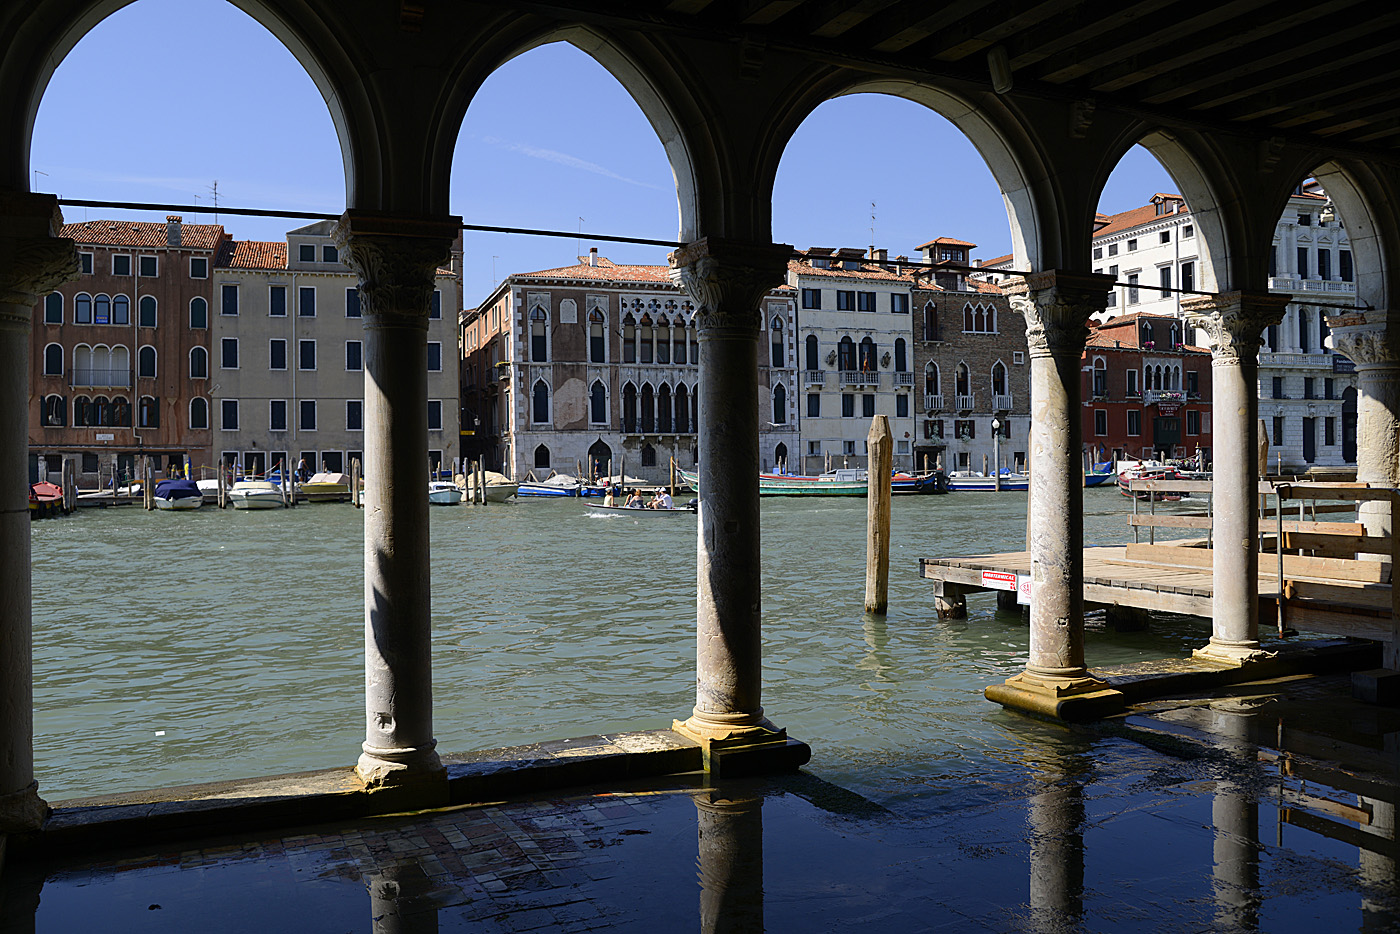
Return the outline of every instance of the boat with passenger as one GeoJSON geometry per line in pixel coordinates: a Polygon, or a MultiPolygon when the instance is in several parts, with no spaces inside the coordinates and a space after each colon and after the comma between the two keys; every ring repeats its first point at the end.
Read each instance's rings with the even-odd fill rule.
{"type": "MultiPolygon", "coordinates": [[[[776,473],[759,473],[759,496],[867,496],[869,487],[867,470],[861,468],[842,468],[819,475],[799,475],[776,473]]],[[[891,479],[891,492],[898,495],[947,492],[946,478],[942,471],[935,470],[920,474],[894,473],[891,479]]],[[[678,469],[677,474],[695,490],[699,491],[699,478],[697,472],[678,469]]]]}

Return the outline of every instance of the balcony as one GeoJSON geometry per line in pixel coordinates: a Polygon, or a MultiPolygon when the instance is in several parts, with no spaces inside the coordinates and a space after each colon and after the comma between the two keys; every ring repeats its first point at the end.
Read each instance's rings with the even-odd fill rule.
{"type": "Polygon", "coordinates": [[[970,411],[976,408],[976,398],[975,394],[964,395],[959,393],[956,397],[956,407],[958,411],[970,411]]]}
{"type": "Polygon", "coordinates": [[[894,375],[895,385],[913,387],[913,372],[896,372],[894,375]]]}
{"type": "Polygon", "coordinates": [[[1355,282],[1336,281],[1316,279],[1303,279],[1291,277],[1270,277],[1269,282],[1269,290],[1279,292],[1312,292],[1355,293],[1356,287],[1355,282]]]}
{"type": "Polygon", "coordinates": [[[1321,350],[1313,352],[1278,352],[1266,350],[1261,350],[1258,360],[1260,367],[1331,370],[1333,366],[1330,354],[1321,350]]]}
{"type": "Polygon", "coordinates": [[[132,387],[130,369],[73,368],[71,387],[97,387],[128,388],[132,387]]]}
{"type": "Polygon", "coordinates": [[[1185,403],[1186,393],[1179,390],[1146,390],[1144,394],[1144,403],[1149,405],[1159,403],[1178,404],[1185,403]]]}
{"type": "Polygon", "coordinates": [[[804,385],[811,387],[819,387],[825,385],[825,375],[823,371],[815,370],[804,371],[804,385]]]}
{"type": "Polygon", "coordinates": [[[1013,406],[1013,396],[1010,394],[994,394],[993,410],[998,411],[1010,411],[1013,406]]]}
{"type": "Polygon", "coordinates": [[[879,373],[870,373],[848,370],[840,371],[840,381],[843,385],[860,386],[878,386],[880,381],[879,373]]]}
{"type": "Polygon", "coordinates": [[[944,396],[941,394],[926,394],[924,397],[924,408],[926,412],[940,412],[944,407],[944,396]]]}

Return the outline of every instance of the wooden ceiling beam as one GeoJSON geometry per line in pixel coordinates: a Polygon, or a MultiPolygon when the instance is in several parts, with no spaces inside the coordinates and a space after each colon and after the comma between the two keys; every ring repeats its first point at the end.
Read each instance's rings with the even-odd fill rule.
{"type": "Polygon", "coordinates": [[[771,24],[801,5],[806,0],[758,0],[758,2],[750,2],[741,5],[737,15],[738,21],[747,26],[759,26],[771,24]]]}
{"type": "Polygon", "coordinates": [[[1172,0],[1138,0],[1110,11],[1098,4],[1077,4],[1070,12],[1039,32],[1018,35],[1007,43],[1012,72],[1019,71],[1071,49],[1089,44],[1126,22],[1146,17],[1174,5],[1172,0]]]}

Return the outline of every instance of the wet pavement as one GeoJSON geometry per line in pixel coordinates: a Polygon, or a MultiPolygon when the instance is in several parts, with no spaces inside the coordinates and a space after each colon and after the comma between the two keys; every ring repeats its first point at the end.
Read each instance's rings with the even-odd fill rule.
{"type": "Polygon", "coordinates": [[[219,932],[642,931],[1400,931],[1395,809],[1400,792],[1400,711],[1354,704],[1345,677],[1298,677],[1231,688],[1224,696],[1156,701],[1109,722],[1071,730],[1004,713],[1017,744],[996,758],[967,749],[959,769],[913,782],[909,762],[874,761],[845,788],[823,780],[821,748],[800,774],[706,786],[698,775],[319,827],[41,861],[12,852],[4,875],[0,927],[7,931],[219,932]]]}

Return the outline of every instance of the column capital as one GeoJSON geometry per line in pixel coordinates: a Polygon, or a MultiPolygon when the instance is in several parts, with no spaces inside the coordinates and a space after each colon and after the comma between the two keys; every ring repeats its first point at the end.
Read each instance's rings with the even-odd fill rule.
{"type": "Polygon", "coordinates": [[[1388,331],[1384,322],[1368,323],[1363,314],[1356,313],[1326,318],[1332,348],[1349,359],[1360,368],[1400,367],[1400,351],[1393,336],[1388,331]]]}
{"type": "Polygon", "coordinates": [[[461,229],[460,217],[422,216],[360,211],[346,211],[331,234],[345,255],[343,260],[359,275],[365,327],[409,327],[426,329],[427,317],[438,268],[450,260],[451,245],[461,229]]]}
{"type": "Polygon", "coordinates": [[[1005,288],[1011,308],[1026,318],[1028,347],[1032,356],[1081,355],[1088,336],[1088,322],[1093,314],[1106,308],[1108,294],[1114,281],[1113,277],[1056,270],[1033,272],[1012,282],[1005,288]]]}
{"type": "Polygon", "coordinates": [[[742,331],[756,335],[761,328],[762,318],[757,308],[763,296],[783,281],[788,262],[795,253],[792,246],[707,236],[671,253],[669,259],[671,279],[696,302],[698,330],[702,332],[718,329],[742,331]]]}
{"type": "Polygon", "coordinates": [[[60,236],[63,220],[55,195],[0,192],[0,304],[13,307],[0,313],[0,326],[26,328],[30,326],[30,311],[42,295],[79,274],[78,260],[73,240],[60,236]]]}
{"type": "Polygon", "coordinates": [[[1282,323],[1286,306],[1293,300],[1290,295],[1253,291],[1236,291],[1184,299],[1180,305],[1190,325],[1205,331],[1211,340],[1213,361],[1235,363],[1246,357],[1256,361],[1265,328],[1282,323]]]}

